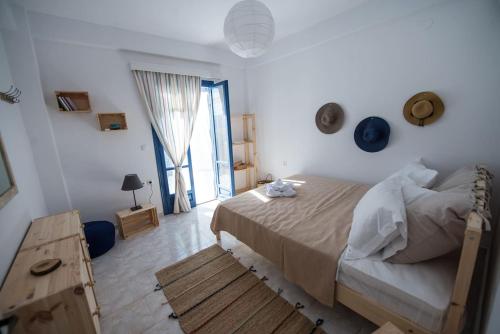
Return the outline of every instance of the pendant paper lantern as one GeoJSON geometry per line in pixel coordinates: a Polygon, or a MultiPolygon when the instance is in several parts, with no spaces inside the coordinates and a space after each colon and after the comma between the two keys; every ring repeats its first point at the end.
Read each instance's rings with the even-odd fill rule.
{"type": "Polygon", "coordinates": [[[270,11],[262,2],[255,0],[245,0],[237,3],[231,8],[224,22],[224,34],[227,44],[234,53],[244,58],[250,58],[257,57],[265,53],[271,44],[274,37],[275,29],[274,20],[270,11]]]}

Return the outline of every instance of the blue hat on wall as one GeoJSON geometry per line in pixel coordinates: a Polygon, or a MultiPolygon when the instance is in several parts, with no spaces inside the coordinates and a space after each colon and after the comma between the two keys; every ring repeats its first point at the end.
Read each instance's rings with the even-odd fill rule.
{"type": "Polygon", "coordinates": [[[355,141],[359,148],[367,152],[377,152],[383,150],[387,145],[389,140],[390,132],[390,127],[388,123],[383,119],[378,117],[368,117],[360,122],[357,126],[354,133],[354,137],[355,141]]]}

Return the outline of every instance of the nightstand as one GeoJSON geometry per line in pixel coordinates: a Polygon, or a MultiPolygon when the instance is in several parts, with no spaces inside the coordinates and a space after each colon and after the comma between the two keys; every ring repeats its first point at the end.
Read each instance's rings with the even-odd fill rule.
{"type": "Polygon", "coordinates": [[[126,209],[116,212],[116,217],[119,228],[119,231],[122,238],[125,239],[137,233],[159,226],[159,222],[156,208],[154,205],[147,203],[149,204],[143,204],[141,209],[134,211],[126,209]]]}

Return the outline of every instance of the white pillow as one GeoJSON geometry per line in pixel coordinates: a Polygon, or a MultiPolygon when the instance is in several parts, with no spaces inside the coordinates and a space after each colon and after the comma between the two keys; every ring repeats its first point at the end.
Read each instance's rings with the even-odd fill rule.
{"type": "Polygon", "coordinates": [[[422,163],[421,158],[408,164],[388,178],[397,177],[404,179],[406,178],[412,181],[417,185],[421,187],[429,188],[435,183],[438,173],[436,170],[429,169],[422,163]]]}
{"type": "Polygon", "coordinates": [[[401,177],[397,177],[393,175],[372,187],[361,199],[354,210],[353,217],[353,222],[348,240],[348,245],[344,258],[348,260],[360,259],[377,253],[382,250],[380,256],[385,259],[390,257],[400,250],[406,248],[407,236],[406,211],[403,197],[402,184],[404,181],[401,177]]]}

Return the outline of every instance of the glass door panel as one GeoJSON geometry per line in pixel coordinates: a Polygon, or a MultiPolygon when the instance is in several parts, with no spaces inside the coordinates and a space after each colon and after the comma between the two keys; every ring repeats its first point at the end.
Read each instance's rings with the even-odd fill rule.
{"type": "Polygon", "coordinates": [[[235,194],[234,185],[233,163],[230,118],[228,95],[228,85],[226,81],[214,84],[211,88],[214,131],[216,154],[216,184],[218,196],[224,198],[230,197],[235,194]]]}

